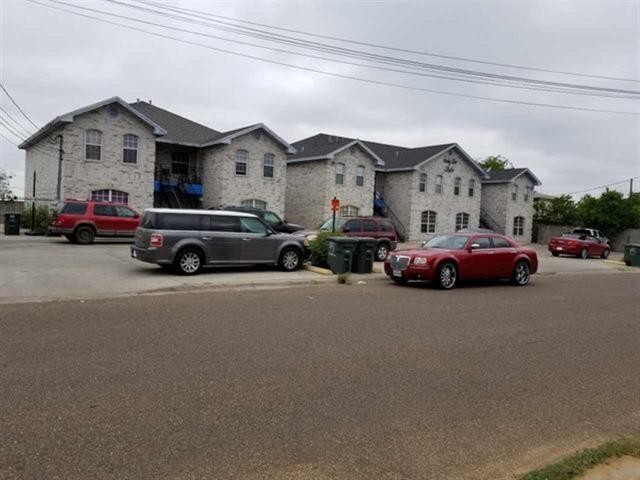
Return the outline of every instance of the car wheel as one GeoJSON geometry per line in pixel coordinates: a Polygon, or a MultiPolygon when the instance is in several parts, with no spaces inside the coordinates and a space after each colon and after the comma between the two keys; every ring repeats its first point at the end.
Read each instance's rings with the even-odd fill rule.
{"type": "Polygon", "coordinates": [[[301,257],[300,253],[297,249],[293,248],[287,248],[281,253],[279,261],[279,266],[282,270],[287,271],[294,271],[300,267],[301,261],[301,257]]]}
{"type": "Polygon", "coordinates": [[[187,248],[180,251],[176,257],[174,267],[177,272],[183,275],[193,275],[197,273],[202,269],[203,263],[203,256],[198,250],[191,248],[187,248]]]}
{"type": "Polygon", "coordinates": [[[528,284],[530,279],[530,267],[528,262],[524,260],[521,260],[517,262],[512,275],[511,281],[513,285],[520,286],[524,286],[528,284]]]}
{"type": "Polygon", "coordinates": [[[552,254],[554,257],[558,257],[560,254],[557,252],[552,252],[552,254]]]}
{"type": "Polygon", "coordinates": [[[76,243],[76,241],[74,235],[70,234],[64,234],[64,236],[68,241],[72,243],[76,243]]]}
{"type": "Polygon", "coordinates": [[[588,250],[585,248],[583,248],[580,252],[578,256],[582,259],[587,259],[589,255],[588,254],[588,250]]]}
{"type": "Polygon", "coordinates": [[[454,287],[457,281],[457,270],[456,265],[450,262],[446,262],[441,264],[438,270],[437,284],[439,288],[446,289],[450,289],[454,287]]]}
{"type": "Polygon", "coordinates": [[[397,284],[400,285],[404,285],[409,281],[405,278],[399,277],[391,277],[392,281],[397,284]]]}
{"type": "Polygon", "coordinates": [[[376,252],[376,259],[379,261],[383,261],[387,258],[390,248],[389,244],[383,242],[379,244],[378,245],[376,252]]]}
{"type": "Polygon", "coordinates": [[[77,228],[74,234],[75,243],[82,244],[92,244],[95,238],[95,234],[92,228],[87,226],[82,226],[77,228]]]}
{"type": "Polygon", "coordinates": [[[607,259],[610,253],[610,251],[608,248],[604,250],[601,255],[601,258],[606,259],[607,259]]]}

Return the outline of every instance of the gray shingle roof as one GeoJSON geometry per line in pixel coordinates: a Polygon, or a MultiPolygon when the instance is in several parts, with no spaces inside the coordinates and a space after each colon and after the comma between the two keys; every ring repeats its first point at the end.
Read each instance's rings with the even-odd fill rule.
{"type": "Polygon", "coordinates": [[[319,134],[294,143],[292,145],[297,151],[297,153],[289,156],[289,160],[297,160],[302,158],[315,157],[323,157],[330,154],[335,151],[354,141],[354,139],[334,136],[325,134],[319,134]]]}
{"type": "Polygon", "coordinates": [[[497,171],[488,171],[489,178],[485,182],[492,182],[496,183],[501,182],[509,182],[527,170],[526,168],[513,168],[497,171]]]}

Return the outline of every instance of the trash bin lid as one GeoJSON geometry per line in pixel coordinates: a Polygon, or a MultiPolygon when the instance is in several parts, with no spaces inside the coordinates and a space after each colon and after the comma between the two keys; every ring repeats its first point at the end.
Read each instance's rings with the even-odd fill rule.
{"type": "Polygon", "coordinates": [[[640,243],[629,243],[624,245],[626,246],[624,247],[636,248],[640,248],[640,243]]]}

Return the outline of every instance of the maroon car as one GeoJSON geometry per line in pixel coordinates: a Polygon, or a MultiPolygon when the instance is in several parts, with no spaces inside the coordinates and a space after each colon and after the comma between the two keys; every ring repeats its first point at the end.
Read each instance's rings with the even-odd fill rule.
{"type": "Polygon", "coordinates": [[[548,244],[548,249],[553,256],[566,255],[576,256],[583,259],[586,259],[592,256],[596,256],[605,259],[610,255],[610,247],[606,240],[585,234],[573,234],[564,234],[559,237],[555,237],[551,238],[548,244]]]}
{"type": "Polygon", "coordinates": [[[432,282],[442,289],[452,289],[460,280],[477,279],[510,279],[514,285],[523,286],[529,283],[530,275],[537,272],[538,264],[537,254],[533,249],[521,246],[510,238],[493,233],[459,233],[439,235],[426,242],[423,247],[409,250],[393,251],[385,262],[385,272],[396,283],[403,284],[410,280],[418,280],[432,282]]]}

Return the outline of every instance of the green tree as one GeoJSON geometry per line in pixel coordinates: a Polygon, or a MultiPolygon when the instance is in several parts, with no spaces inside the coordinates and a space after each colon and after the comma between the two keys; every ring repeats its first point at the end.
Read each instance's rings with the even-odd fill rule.
{"type": "Polygon", "coordinates": [[[578,212],[575,203],[570,195],[561,195],[550,200],[544,201],[539,201],[534,203],[535,213],[534,220],[540,223],[559,225],[574,225],[579,222],[578,217],[578,212]]]}
{"type": "Polygon", "coordinates": [[[0,169],[0,201],[12,200],[14,197],[13,193],[10,188],[9,181],[12,177],[11,175],[0,169]]]}
{"type": "Polygon", "coordinates": [[[597,198],[590,195],[586,195],[577,203],[576,207],[578,218],[582,225],[600,230],[610,237],[613,237],[626,228],[635,228],[640,227],[640,197],[634,195],[628,198],[618,191],[607,190],[597,198]]]}
{"type": "Polygon", "coordinates": [[[513,168],[513,165],[509,159],[501,155],[495,155],[493,156],[488,156],[483,160],[478,162],[483,169],[487,171],[500,171],[504,170],[508,168],[513,168]]]}

